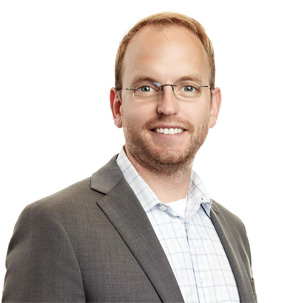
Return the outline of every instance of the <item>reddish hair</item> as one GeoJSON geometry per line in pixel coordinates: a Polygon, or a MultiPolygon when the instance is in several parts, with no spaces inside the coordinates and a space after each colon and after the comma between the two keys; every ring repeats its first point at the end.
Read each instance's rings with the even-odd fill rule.
{"type": "Polygon", "coordinates": [[[201,41],[205,49],[208,56],[209,63],[210,69],[210,85],[213,90],[215,86],[215,69],[214,52],[212,44],[204,29],[201,24],[192,18],[182,14],[170,12],[164,12],[151,15],[141,20],[131,28],[127,34],[123,38],[118,49],[116,57],[115,66],[115,87],[122,87],[122,76],[123,70],[122,66],[127,47],[130,41],[135,34],[142,28],[147,25],[181,25],[195,33],[201,41]]]}

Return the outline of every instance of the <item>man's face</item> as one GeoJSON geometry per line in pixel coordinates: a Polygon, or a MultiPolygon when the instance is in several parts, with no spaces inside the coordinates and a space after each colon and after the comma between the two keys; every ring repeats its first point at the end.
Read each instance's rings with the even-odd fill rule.
{"type": "MultiPolygon", "coordinates": [[[[170,173],[184,167],[190,167],[197,151],[205,140],[209,127],[213,127],[216,121],[220,105],[220,93],[218,89],[214,90],[211,97],[211,92],[208,87],[202,89],[201,97],[187,101],[178,99],[174,94],[171,86],[164,86],[162,95],[150,100],[141,100],[134,97],[132,91],[122,89],[120,93],[113,89],[111,93],[111,105],[115,122],[118,127],[123,127],[125,138],[125,147],[129,158],[133,158],[146,169],[156,172],[163,170],[170,173]],[[176,129],[169,134],[158,132],[157,129],[172,129],[176,129]]],[[[171,84],[178,83],[182,78],[199,85],[209,85],[210,71],[206,52],[199,38],[189,30],[181,26],[172,25],[167,27],[147,26],[141,29],[131,40],[126,51],[123,63],[123,88],[135,88],[147,79],[151,79],[162,84],[171,84]]]]}

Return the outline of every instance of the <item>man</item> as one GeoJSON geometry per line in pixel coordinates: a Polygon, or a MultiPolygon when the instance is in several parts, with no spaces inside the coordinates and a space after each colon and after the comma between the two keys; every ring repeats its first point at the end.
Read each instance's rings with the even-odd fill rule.
{"type": "Polygon", "coordinates": [[[209,128],[215,125],[221,105],[220,89],[215,87],[214,79],[215,75],[213,47],[201,25],[191,18],[176,13],[163,13],[151,16],[141,21],[123,38],[117,54],[116,65],[116,87],[110,91],[110,102],[115,125],[124,130],[125,144],[119,154],[92,176],[53,195],[30,205],[23,211],[16,225],[7,256],[7,269],[3,297],[3,302],[256,302],[249,245],[244,227],[241,221],[218,203],[210,199],[199,177],[192,170],[193,161],[196,153],[205,140],[209,128]]]}

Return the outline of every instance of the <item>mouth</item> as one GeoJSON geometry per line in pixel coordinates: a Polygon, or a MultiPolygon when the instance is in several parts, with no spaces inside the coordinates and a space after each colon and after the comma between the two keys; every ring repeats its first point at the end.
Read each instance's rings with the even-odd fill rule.
{"type": "Polygon", "coordinates": [[[152,131],[160,134],[169,135],[174,135],[179,134],[187,130],[183,129],[184,128],[154,128],[150,130],[152,130],[152,131]]]}

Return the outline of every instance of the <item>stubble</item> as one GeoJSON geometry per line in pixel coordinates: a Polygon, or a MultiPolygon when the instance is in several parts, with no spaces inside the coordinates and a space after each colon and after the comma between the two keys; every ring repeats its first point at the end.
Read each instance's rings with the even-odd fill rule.
{"type": "Polygon", "coordinates": [[[142,130],[130,122],[123,125],[126,142],[126,147],[137,162],[144,168],[155,174],[170,176],[172,175],[181,174],[191,169],[194,158],[197,152],[204,142],[208,133],[209,125],[209,118],[205,119],[202,124],[196,127],[188,121],[184,120],[172,119],[172,122],[168,117],[162,116],[145,124],[142,130]],[[189,136],[189,139],[183,151],[180,147],[177,151],[176,147],[171,147],[166,144],[162,143],[161,146],[155,146],[151,141],[147,135],[147,133],[157,122],[174,123],[178,122],[180,125],[184,125],[189,136]]]}

